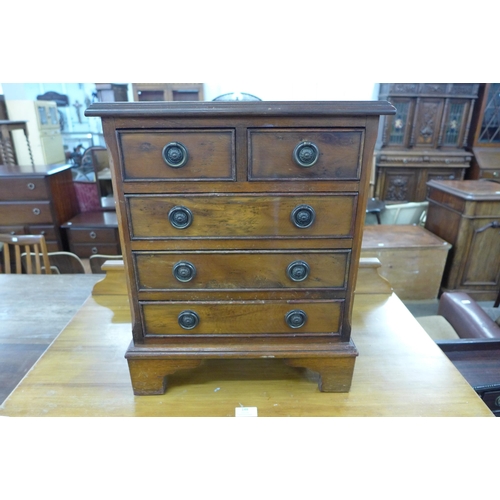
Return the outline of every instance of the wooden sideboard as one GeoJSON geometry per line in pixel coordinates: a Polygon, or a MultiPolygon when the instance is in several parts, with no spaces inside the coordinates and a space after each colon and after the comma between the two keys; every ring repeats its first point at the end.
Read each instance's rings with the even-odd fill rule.
{"type": "Polygon", "coordinates": [[[70,165],[47,165],[31,167],[27,166],[12,166],[0,165],[0,232],[11,234],[44,234],[49,251],[60,251],[68,249],[64,234],[59,227],[78,213],[78,203],[75,194],[70,165]]]}
{"type": "Polygon", "coordinates": [[[127,353],[135,394],[160,394],[165,390],[164,377],[182,368],[193,368],[209,358],[282,358],[292,366],[307,367],[322,374],[318,384],[323,391],[349,391],[357,350],[351,337],[351,315],[372,158],[380,115],[395,112],[390,104],[371,100],[367,102],[301,102],[121,103],[92,105],[85,113],[89,116],[101,116],[116,181],[117,208],[124,245],[123,254],[128,273],[133,320],[133,341],[127,353]]]}
{"type": "Polygon", "coordinates": [[[380,86],[379,98],[390,102],[398,109],[395,115],[382,118],[381,136],[376,151],[376,176],[375,197],[388,202],[402,202],[425,201],[427,192],[426,183],[431,180],[462,180],[472,158],[472,154],[466,150],[469,129],[475,102],[478,96],[479,84],[435,83],[385,83],[380,86]]]}
{"type": "Polygon", "coordinates": [[[500,286],[500,183],[484,180],[467,180],[463,181],[432,181],[428,183],[429,191],[429,207],[425,227],[452,245],[442,281],[442,291],[462,291],[468,293],[477,300],[496,300],[500,286]]]}

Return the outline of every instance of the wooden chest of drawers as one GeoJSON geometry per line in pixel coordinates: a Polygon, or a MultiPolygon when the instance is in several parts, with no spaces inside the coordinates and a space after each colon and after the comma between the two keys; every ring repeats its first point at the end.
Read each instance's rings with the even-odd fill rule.
{"type": "Polygon", "coordinates": [[[107,255],[121,255],[116,212],[112,211],[102,211],[98,212],[82,212],[61,226],[66,230],[70,247],[70,251],[82,258],[88,258],[92,255],[100,254],[107,255]]]}
{"type": "Polygon", "coordinates": [[[207,358],[282,358],[291,366],[306,367],[320,373],[319,388],[324,391],[349,391],[357,351],[351,337],[351,313],[360,249],[371,162],[380,115],[393,113],[395,108],[383,101],[358,103],[353,102],[133,103],[93,104],[86,112],[88,116],[102,116],[105,137],[112,161],[114,186],[133,316],[133,340],[126,354],[135,394],[164,393],[167,375],[180,369],[194,367],[207,358]]]}
{"type": "Polygon", "coordinates": [[[0,166],[0,233],[15,234],[44,234],[49,251],[56,251],[67,250],[67,244],[60,228],[62,224],[78,213],[78,205],[74,190],[70,165],[52,165],[31,167],[9,166],[0,166]]]}

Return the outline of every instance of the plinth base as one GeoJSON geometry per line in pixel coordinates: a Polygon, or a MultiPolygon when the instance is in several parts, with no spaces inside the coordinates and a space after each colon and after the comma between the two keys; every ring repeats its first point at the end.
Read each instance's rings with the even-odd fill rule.
{"type": "Polygon", "coordinates": [[[238,359],[261,358],[273,358],[280,359],[290,366],[306,368],[319,374],[318,389],[323,392],[349,392],[358,351],[352,341],[345,343],[334,344],[327,352],[315,351],[292,352],[288,350],[272,353],[241,351],[236,350],[212,352],[200,352],[172,350],[159,346],[152,347],[137,346],[132,343],[126,353],[134,395],[156,395],[165,393],[167,386],[167,376],[180,370],[196,368],[206,359],[234,358],[238,359]]]}

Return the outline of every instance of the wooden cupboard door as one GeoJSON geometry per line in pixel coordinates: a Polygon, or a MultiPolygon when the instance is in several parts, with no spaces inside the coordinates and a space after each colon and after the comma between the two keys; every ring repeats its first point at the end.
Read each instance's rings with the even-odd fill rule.
{"type": "Polygon", "coordinates": [[[415,119],[411,136],[410,145],[420,148],[437,148],[444,105],[444,99],[423,98],[417,102],[415,115],[415,119]]]}
{"type": "Polygon", "coordinates": [[[467,286],[491,286],[497,288],[500,284],[500,219],[480,219],[470,222],[469,234],[470,242],[464,264],[464,269],[461,284],[467,286]]]}

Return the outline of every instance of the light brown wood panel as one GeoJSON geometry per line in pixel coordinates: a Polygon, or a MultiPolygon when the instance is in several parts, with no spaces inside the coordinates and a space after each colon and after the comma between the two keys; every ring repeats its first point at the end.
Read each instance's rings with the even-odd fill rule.
{"type": "Polygon", "coordinates": [[[321,333],[334,334],[339,331],[341,310],[343,305],[343,301],[317,301],[313,302],[299,301],[284,302],[280,301],[251,301],[245,302],[231,301],[229,302],[199,302],[141,303],[145,326],[146,335],[261,335],[286,334],[295,336],[310,333],[316,334],[321,333]],[[285,316],[289,311],[301,309],[307,314],[306,324],[299,328],[290,328],[285,321],[285,316]],[[199,324],[191,330],[187,330],[178,325],[178,315],[187,310],[194,311],[199,317],[199,324]]]}
{"type": "Polygon", "coordinates": [[[363,142],[363,130],[353,130],[325,129],[320,130],[302,129],[249,129],[249,178],[254,180],[293,179],[329,180],[340,179],[359,179],[360,173],[361,150],[363,142]],[[302,167],[293,160],[293,153],[296,146],[304,141],[311,142],[317,146],[319,151],[319,157],[316,163],[310,167],[302,167]]]}
{"type": "Polygon", "coordinates": [[[305,288],[330,288],[345,289],[349,251],[308,251],[294,252],[290,251],[276,252],[188,252],[176,253],[168,252],[146,253],[134,253],[139,290],[168,290],[177,289],[186,290],[195,289],[234,290],[242,288],[258,289],[305,288]],[[287,274],[287,267],[295,261],[303,261],[311,268],[308,277],[302,281],[293,281],[287,274]],[[187,262],[195,267],[195,275],[189,282],[182,282],[175,278],[173,271],[175,265],[180,262],[187,262]]]}
{"type": "Polygon", "coordinates": [[[234,131],[217,129],[211,130],[173,130],[164,131],[129,131],[120,133],[119,138],[123,159],[124,179],[139,179],[198,180],[209,179],[234,180],[235,172],[234,147],[234,131]],[[188,161],[183,167],[173,168],[167,165],[163,158],[162,153],[164,147],[171,142],[179,142],[188,150],[188,161]]]}
{"type": "Polygon", "coordinates": [[[274,196],[259,195],[253,196],[236,196],[218,194],[214,195],[158,196],[127,196],[132,229],[132,238],[158,238],[162,239],[199,237],[206,238],[232,238],[236,237],[259,238],[287,236],[288,237],[327,237],[352,236],[354,208],[358,196],[350,195],[313,195],[305,194],[274,196]],[[314,222],[309,228],[298,228],[291,222],[291,213],[297,206],[305,204],[311,206],[317,215],[314,222]],[[187,207],[193,214],[192,224],[184,229],[174,228],[168,220],[168,213],[175,206],[187,207]]]}

